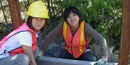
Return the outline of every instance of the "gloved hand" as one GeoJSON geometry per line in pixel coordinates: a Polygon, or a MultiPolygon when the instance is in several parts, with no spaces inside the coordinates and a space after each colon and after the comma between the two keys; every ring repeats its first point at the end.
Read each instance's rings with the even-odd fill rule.
{"type": "Polygon", "coordinates": [[[107,58],[102,58],[95,63],[93,64],[96,65],[105,65],[107,61],[107,58]]]}

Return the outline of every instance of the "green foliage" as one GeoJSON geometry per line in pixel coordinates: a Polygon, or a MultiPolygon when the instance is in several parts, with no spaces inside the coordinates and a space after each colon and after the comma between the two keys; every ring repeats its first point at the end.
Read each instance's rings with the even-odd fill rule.
{"type": "MultiPolygon", "coordinates": [[[[108,45],[112,45],[113,43],[115,44],[120,42],[121,26],[122,10],[122,0],[41,0],[43,1],[47,1],[46,4],[47,5],[49,10],[50,18],[48,21],[48,27],[49,25],[48,30],[50,31],[55,27],[59,24],[58,23],[62,22],[64,20],[62,16],[63,12],[66,7],[73,6],[77,7],[80,11],[81,12],[84,19],[87,23],[88,23],[95,29],[105,37],[108,43],[108,45]]],[[[21,10],[25,15],[25,17],[23,19],[27,19],[26,16],[27,17],[26,13],[27,11],[27,7],[28,9],[29,4],[37,0],[28,0],[20,2],[21,10]]],[[[9,9],[10,8],[5,5],[5,3],[9,2],[6,0],[4,1],[3,1],[5,12],[8,20],[9,20],[10,20],[9,9]]],[[[1,21],[4,22],[4,18],[0,18],[1,21]]],[[[4,28],[0,28],[3,29],[2,31],[6,29],[4,28]]],[[[9,21],[7,21],[9,22],[11,21],[9,21]]]]}

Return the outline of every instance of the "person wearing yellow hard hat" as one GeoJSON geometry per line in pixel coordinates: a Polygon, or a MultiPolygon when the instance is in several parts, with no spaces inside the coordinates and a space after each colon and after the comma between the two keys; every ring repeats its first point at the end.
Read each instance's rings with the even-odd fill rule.
{"type": "Polygon", "coordinates": [[[6,36],[0,41],[0,65],[37,65],[35,61],[33,52],[36,50],[37,40],[38,34],[40,29],[41,29],[45,26],[46,20],[48,17],[49,19],[48,12],[47,8],[45,4],[41,1],[36,1],[32,3],[31,4],[28,9],[28,12],[27,13],[29,17],[28,18],[27,22],[24,23],[15,30],[10,33],[6,36]]]}

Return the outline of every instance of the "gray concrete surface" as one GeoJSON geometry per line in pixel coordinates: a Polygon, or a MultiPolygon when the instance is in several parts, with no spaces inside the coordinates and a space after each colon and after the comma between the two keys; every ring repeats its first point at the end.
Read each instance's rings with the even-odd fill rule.
{"type": "MultiPolygon", "coordinates": [[[[63,59],[59,58],[45,57],[41,57],[37,60],[37,64],[40,65],[92,65],[96,62],[92,62],[86,61],[77,60],[63,59]]],[[[108,61],[106,65],[119,65],[116,63],[110,63],[108,61]]]]}

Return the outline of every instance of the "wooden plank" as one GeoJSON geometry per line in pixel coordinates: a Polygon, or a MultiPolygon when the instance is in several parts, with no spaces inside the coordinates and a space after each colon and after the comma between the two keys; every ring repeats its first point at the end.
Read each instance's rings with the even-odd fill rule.
{"type": "Polygon", "coordinates": [[[18,27],[22,24],[22,20],[20,10],[19,4],[19,0],[8,0],[9,6],[11,17],[13,28],[14,29],[16,29],[18,27]]]}
{"type": "Polygon", "coordinates": [[[123,12],[122,23],[122,27],[121,40],[120,48],[119,61],[119,65],[128,65],[129,56],[130,44],[130,0],[123,0],[123,12]]]}

